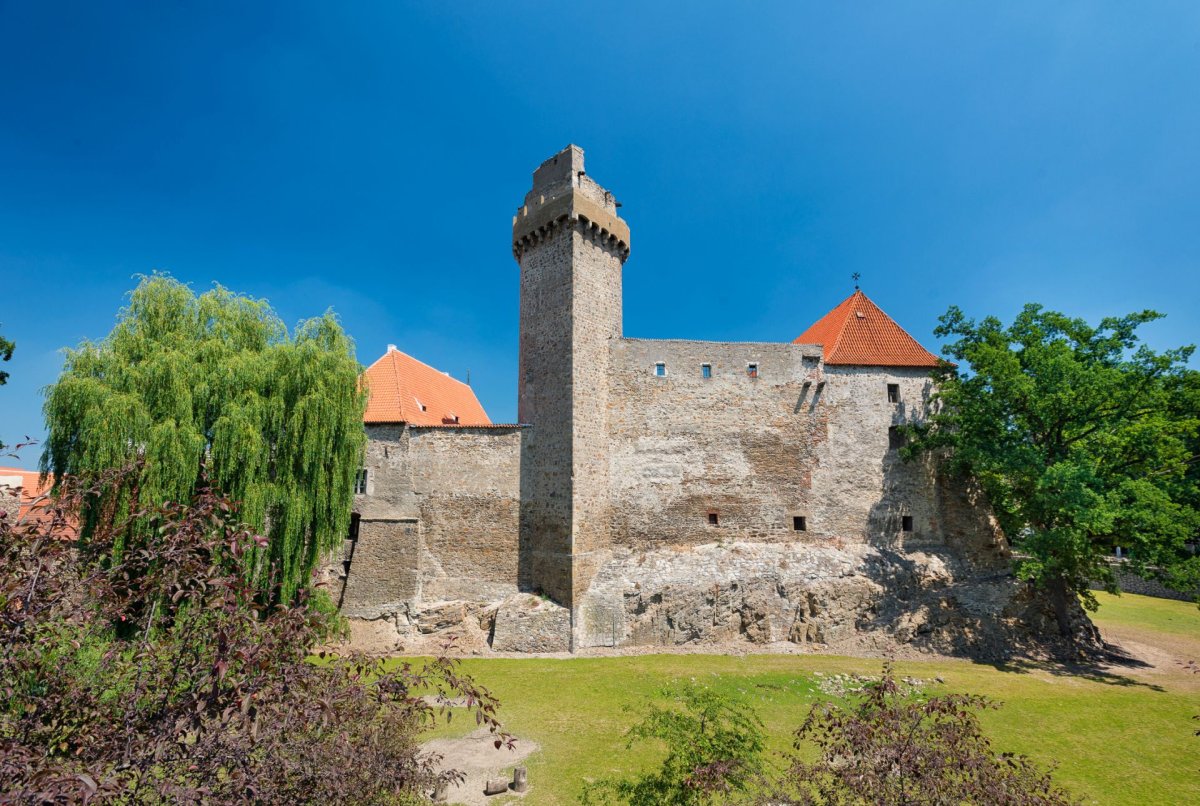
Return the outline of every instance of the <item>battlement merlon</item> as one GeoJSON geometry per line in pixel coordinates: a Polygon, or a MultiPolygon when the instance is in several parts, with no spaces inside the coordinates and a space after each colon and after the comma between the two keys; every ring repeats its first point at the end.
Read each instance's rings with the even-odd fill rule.
{"type": "Polygon", "coordinates": [[[533,174],[533,186],[513,220],[513,254],[519,260],[524,249],[535,244],[564,224],[579,225],[592,237],[605,242],[624,262],[630,253],[630,233],[628,224],[617,215],[618,204],[612,194],[586,175],[584,168],[584,151],[577,146],[570,145],[543,163],[533,174]]]}

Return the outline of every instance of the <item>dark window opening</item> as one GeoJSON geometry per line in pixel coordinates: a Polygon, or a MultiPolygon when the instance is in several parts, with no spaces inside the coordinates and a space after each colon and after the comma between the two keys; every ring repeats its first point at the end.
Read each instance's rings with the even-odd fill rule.
{"type": "Polygon", "coordinates": [[[352,513],[349,526],[348,540],[343,543],[342,565],[343,569],[343,583],[339,595],[337,605],[340,610],[343,604],[346,588],[346,579],[349,575],[360,530],[360,513],[352,513]]]}
{"type": "Polygon", "coordinates": [[[749,363],[747,366],[747,373],[748,377],[753,378],[757,378],[759,375],[759,365],[756,363],[749,363]]]}
{"type": "Polygon", "coordinates": [[[792,520],[793,522],[793,531],[806,531],[807,529],[806,516],[793,516],[792,520]]]}
{"type": "Polygon", "coordinates": [[[364,468],[357,471],[355,480],[354,489],[355,494],[365,495],[367,491],[367,470],[364,468]]]}
{"type": "Polygon", "coordinates": [[[666,366],[664,362],[660,362],[655,364],[655,375],[659,377],[664,377],[666,374],[666,366]]]}
{"type": "Polygon", "coordinates": [[[913,517],[909,515],[904,515],[906,516],[902,516],[902,531],[907,532],[913,532],[913,517]]]}
{"type": "Polygon", "coordinates": [[[888,432],[889,450],[895,450],[903,447],[906,443],[906,436],[899,426],[890,426],[888,432]]]}
{"type": "Polygon", "coordinates": [[[712,378],[712,369],[710,364],[704,363],[701,367],[701,372],[702,378],[707,379],[712,378]]]}
{"type": "Polygon", "coordinates": [[[707,523],[712,526],[719,526],[719,516],[717,512],[709,512],[707,515],[707,523]]]}
{"type": "Polygon", "coordinates": [[[899,384],[893,384],[889,383],[887,386],[887,398],[889,403],[900,403],[900,393],[899,384]]]}

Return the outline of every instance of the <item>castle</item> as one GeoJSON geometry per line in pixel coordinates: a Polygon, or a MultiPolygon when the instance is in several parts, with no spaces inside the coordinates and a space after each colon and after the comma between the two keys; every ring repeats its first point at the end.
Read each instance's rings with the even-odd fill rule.
{"type": "Polygon", "coordinates": [[[791,343],[737,343],[627,338],[622,329],[622,269],[630,253],[630,231],[613,196],[586,173],[582,149],[571,145],[541,165],[513,221],[512,250],[520,269],[519,425],[493,425],[468,386],[392,348],[366,371],[368,445],[350,537],[336,575],[338,600],[352,624],[402,645],[450,633],[493,651],[556,651],[737,642],[794,644],[877,651],[900,645],[987,655],[1028,627],[1022,589],[1009,573],[1005,540],[969,482],[941,477],[930,461],[901,461],[902,425],[923,416],[937,360],[858,290],[791,343]]]}

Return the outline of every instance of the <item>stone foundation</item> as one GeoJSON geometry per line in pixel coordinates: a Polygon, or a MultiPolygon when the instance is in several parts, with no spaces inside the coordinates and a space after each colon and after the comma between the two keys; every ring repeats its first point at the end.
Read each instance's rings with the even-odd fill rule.
{"type": "MultiPolygon", "coordinates": [[[[765,650],[787,644],[795,650],[845,654],[934,653],[995,660],[1051,648],[1056,630],[1052,614],[1027,587],[1005,571],[979,574],[944,553],[916,552],[903,555],[876,547],[738,542],[642,552],[618,551],[601,564],[577,614],[576,647],[571,647],[571,611],[542,596],[522,593],[491,602],[450,601],[408,606],[381,620],[354,622],[353,646],[380,653],[441,651],[451,639],[454,653],[558,653],[612,649],[621,652],[642,652],[659,647],[710,652],[765,650]]],[[[1076,646],[1099,648],[1096,637],[1081,610],[1078,614],[1076,646]]]]}

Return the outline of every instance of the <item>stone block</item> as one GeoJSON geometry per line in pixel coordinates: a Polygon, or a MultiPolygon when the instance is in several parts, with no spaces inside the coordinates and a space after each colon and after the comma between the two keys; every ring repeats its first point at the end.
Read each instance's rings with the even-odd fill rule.
{"type": "Polygon", "coordinates": [[[527,594],[519,594],[505,600],[497,609],[491,646],[493,650],[507,652],[570,652],[570,611],[549,600],[527,594]]]}

